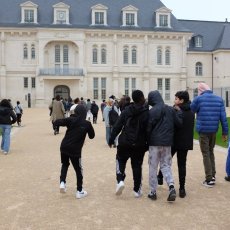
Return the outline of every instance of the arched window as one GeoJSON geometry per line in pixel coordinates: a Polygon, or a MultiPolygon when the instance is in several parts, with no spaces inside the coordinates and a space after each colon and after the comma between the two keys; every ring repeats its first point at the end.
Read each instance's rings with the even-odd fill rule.
{"type": "Polygon", "coordinates": [[[129,62],[128,54],[129,50],[128,52],[128,47],[124,47],[123,52],[123,64],[128,64],[129,62]]]}
{"type": "Polygon", "coordinates": [[[136,47],[132,47],[132,64],[137,64],[137,51],[136,47]]]}
{"type": "Polygon", "coordinates": [[[165,65],[170,65],[171,63],[171,58],[170,55],[171,57],[170,53],[171,55],[170,50],[168,47],[165,51],[165,65]]]}
{"type": "Polygon", "coordinates": [[[203,67],[201,62],[197,62],[196,65],[195,70],[196,76],[202,76],[203,74],[203,67]]]}
{"type": "Polygon", "coordinates": [[[92,56],[92,60],[93,64],[97,64],[98,62],[98,50],[96,46],[93,47],[92,56]]]}
{"type": "Polygon", "coordinates": [[[107,55],[106,48],[104,47],[102,47],[101,52],[101,64],[106,64],[107,60],[106,53],[107,55]]]}
{"type": "Polygon", "coordinates": [[[33,43],[31,46],[31,59],[35,59],[36,57],[35,49],[35,45],[33,43]]]}
{"type": "Polygon", "coordinates": [[[157,53],[157,65],[162,65],[162,49],[159,47],[158,46],[157,53]]]}
{"type": "Polygon", "coordinates": [[[23,57],[24,59],[28,59],[28,48],[27,44],[24,44],[23,51],[23,57]]]}

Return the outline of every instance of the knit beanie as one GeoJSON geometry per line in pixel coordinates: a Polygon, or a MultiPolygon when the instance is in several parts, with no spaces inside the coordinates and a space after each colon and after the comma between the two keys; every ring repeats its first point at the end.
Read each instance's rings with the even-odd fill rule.
{"type": "Polygon", "coordinates": [[[198,86],[198,95],[202,94],[204,91],[209,90],[210,90],[210,87],[206,84],[202,82],[203,83],[199,83],[198,86]]]}

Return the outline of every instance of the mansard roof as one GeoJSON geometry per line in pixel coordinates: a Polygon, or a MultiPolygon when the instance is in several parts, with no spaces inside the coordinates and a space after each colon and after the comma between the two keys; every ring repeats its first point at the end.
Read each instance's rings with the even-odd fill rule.
{"type": "Polygon", "coordinates": [[[193,32],[193,36],[202,36],[203,40],[203,46],[198,48],[199,47],[195,47],[193,42],[191,39],[188,51],[200,51],[207,52],[214,51],[220,49],[230,49],[230,23],[228,22],[203,21],[195,20],[179,20],[181,24],[185,27],[189,29],[193,32]]]}
{"type": "Polygon", "coordinates": [[[172,14],[171,21],[171,28],[156,28],[155,12],[159,9],[166,6],[159,0],[60,0],[62,1],[54,0],[31,0],[32,3],[38,5],[38,24],[30,25],[32,24],[21,24],[21,11],[20,4],[26,3],[26,0],[16,0],[12,1],[6,0],[2,0],[0,10],[0,26],[5,27],[41,27],[70,28],[68,27],[77,28],[92,28],[91,24],[91,8],[96,5],[100,4],[108,7],[107,13],[108,17],[108,25],[103,29],[128,29],[124,27],[121,27],[122,23],[122,19],[121,15],[122,9],[130,5],[138,9],[138,27],[132,28],[130,30],[142,30],[153,31],[158,30],[167,31],[190,32],[180,24],[176,18],[172,14]],[[60,24],[62,25],[53,25],[53,6],[61,2],[71,7],[69,9],[70,21],[70,25],[60,24]]]}

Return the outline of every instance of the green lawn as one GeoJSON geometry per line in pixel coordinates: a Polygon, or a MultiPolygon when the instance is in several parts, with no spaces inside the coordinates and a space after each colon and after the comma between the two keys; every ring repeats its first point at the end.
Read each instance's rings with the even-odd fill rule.
{"type": "MultiPolygon", "coordinates": [[[[220,145],[219,146],[227,148],[228,144],[228,142],[223,142],[222,139],[222,132],[221,125],[219,125],[219,128],[217,134],[216,141],[216,145],[220,145]]],[[[194,139],[197,139],[198,141],[198,134],[195,130],[195,125],[194,128],[194,139]]],[[[228,122],[229,129],[230,131],[230,117],[227,118],[228,122]]]]}

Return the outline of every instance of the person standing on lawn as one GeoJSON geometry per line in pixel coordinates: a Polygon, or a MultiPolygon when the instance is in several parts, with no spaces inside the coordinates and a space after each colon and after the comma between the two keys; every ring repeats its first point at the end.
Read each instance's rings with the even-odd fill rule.
{"type": "Polygon", "coordinates": [[[202,184],[207,187],[214,187],[216,180],[216,172],[215,161],[214,150],[216,139],[216,135],[219,125],[220,121],[222,128],[222,137],[223,141],[227,141],[228,133],[228,125],[227,121],[225,108],[224,103],[222,98],[214,94],[213,93],[208,85],[204,83],[198,83],[198,96],[194,98],[191,104],[191,110],[197,114],[196,129],[199,134],[199,139],[200,147],[203,157],[203,161],[205,172],[205,179],[202,184]]]}

